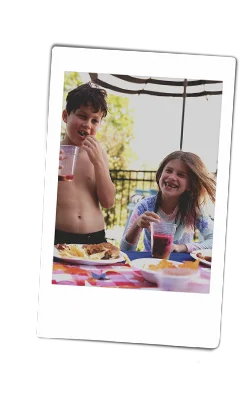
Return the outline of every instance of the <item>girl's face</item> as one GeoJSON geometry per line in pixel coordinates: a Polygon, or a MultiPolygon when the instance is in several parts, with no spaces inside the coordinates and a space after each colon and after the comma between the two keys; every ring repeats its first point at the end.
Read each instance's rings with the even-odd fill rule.
{"type": "Polygon", "coordinates": [[[185,191],[190,189],[189,179],[189,175],[187,166],[181,161],[179,159],[175,159],[168,162],[165,166],[162,172],[159,182],[159,187],[162,192],[163,197],[175,197],[179,198],[185,191]]]}

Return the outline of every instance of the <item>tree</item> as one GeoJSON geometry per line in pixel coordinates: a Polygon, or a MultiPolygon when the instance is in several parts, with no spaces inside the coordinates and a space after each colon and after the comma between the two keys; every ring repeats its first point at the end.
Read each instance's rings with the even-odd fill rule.
{"type": "Polygon", "coordinates": [[[133,110],[129,108],[129,99],[111,94],[109,94],[107,98],[108,107],[109,111],[106,117],[103,121],[100,129],[97,135],[98,140],[105,145],[109,159],[110,169],[127,169],[132,161],[137,157],[131,150],[130,143],[134,138],[134,134],[133,130],[134,124],[133,110]]]}
{"type": "MultiPolygon", "coordinates": [[[[129,108],[129,99],[124,97],[109,94],[107,97],[108,113],[104,120],[102,121],[101,126],[97,134],[97,139],[105,146],[108,156],[110,165],[110,169],[127,169],[131,161],[133,161],[137,156],[133,152],[130,146],[130,142],[134,139],[134,134],[133,129],[134,123],[133,110],[129,108]]],[[[65,72],[64,83],[64,103],[65,103],[68,92],[83,83],[81,78],[78,72],[65,72]]],[[[62,127],[62,134],[65,135],[65,128],[62,127]]]]}
{"type": "Polygon", "coordinates": [[[125,226],[128,213],[127,207],[129,199],[129,191],[132,191],[135,185],[129,181],[125,181],[123,178],[126,173],[121,173],[118,171],[129,169],[130,162],[137,157],[129,145],[134,138],[134,130],[133,132],[134,122],[133,111],[129,107],[129,99],[124,97],[111,94],[109,94],[107,98],[108,107],[109,111],[106,117],[103,121],[100,129],[97,135],[97,139],[105,146],[108,156],[110,169],[114,174],[111,173],[111,178],[117,177],[118,173],[121,180],[114,179],[116,190],[115,206],[108,210],[103,209],[107,229],[118,225],[125,226]]]}
{"type": "Polygon", "coordinates": [[[80,76],[78,72],[65,72],[64,79],[64,101],[66,101],[66,99],[68,92],[75,88],[83,83],[80,76]]]}

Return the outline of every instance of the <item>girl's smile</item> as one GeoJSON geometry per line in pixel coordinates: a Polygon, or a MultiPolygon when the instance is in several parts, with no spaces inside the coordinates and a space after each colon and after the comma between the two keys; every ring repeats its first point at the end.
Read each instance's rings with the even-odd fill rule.
{"type": "Polygon", "coordinates": [[[179,186],[176,184],[172,183],[168,181],[164,181],[164,184],[167,188],[172,189],[170,188],[174,189],[177,189],[179,186]]]}

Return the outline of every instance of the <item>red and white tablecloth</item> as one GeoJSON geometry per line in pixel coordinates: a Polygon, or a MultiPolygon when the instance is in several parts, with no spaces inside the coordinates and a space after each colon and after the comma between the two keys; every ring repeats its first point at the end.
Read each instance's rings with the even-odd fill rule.
{"type": "MultiPolygon", "coordinates": [[[[112,288],[150,289],[158,289],[157,284],[152,283],[144,279],[140,271],[130,267],[128,264],[120,263],[103,267],[103,266],[74,265],[57,262],[54,262],[53,265],[52,284],[66,285],[85,286],[107,287],[112,288]]],[[[185,291],[190,292],[209,293],[210,277],[210,269],[205,270],[200,269],[200,275],[194,280],[189,282],[185,291]]]]}

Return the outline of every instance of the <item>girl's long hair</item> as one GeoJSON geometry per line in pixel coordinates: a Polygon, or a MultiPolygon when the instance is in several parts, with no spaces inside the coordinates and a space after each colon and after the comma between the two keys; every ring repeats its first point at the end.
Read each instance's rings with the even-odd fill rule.
{"type": "Polygon", "coordinates": [[[188,169],[188,175],[189,179],[190,191],[185,191],[181,196],[179,200],[178,209],[176,219],[180,218],[180,223],[192,227],[194,227],[198,214],[201,210],[202,205],[206,204],[208,196],[214,204],[215,200],[216,184],[214,178],[210,176],[205,166],[200,157],[193,153],[181,151],[175,151],[163,159],[156,173],[156,180],[159,190],[157,197],[154,211],[157,212],[162,203],[162,194],[159,185],[159,181],[165,166],[172,160],[178,159],[184,163],[188,169]]]}

